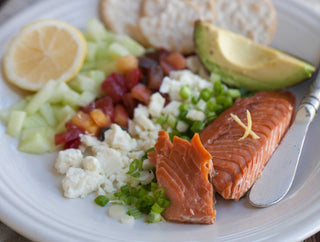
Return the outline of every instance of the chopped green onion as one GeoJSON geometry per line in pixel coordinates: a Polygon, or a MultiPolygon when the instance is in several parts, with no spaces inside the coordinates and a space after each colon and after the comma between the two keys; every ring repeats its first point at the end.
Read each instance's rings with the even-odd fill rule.
{"type": "Polygon", "coordinates": [[[165,194],[165,189],[162,187],[157,189],[153,192],[153,194],[156,200],[158,200],[160,198],[164,198],[165,194]]]}
{"type": "Polygon", "coordinates": [[[222,95],[224,91],[223,86],[221,82],[215,82],[214,85],[214,96],[218,97],[218,96],[222,95]]]}
{"type": "Polygon", "coordinates": [[[228,107],[232,106],[233,102],[232,98],[229,96],[220,96],[216,98],[217,103],[223,105],[224,108],[228,108],[228,107]]]}
{"type": "Polygon", "coordinates": [[[204,129],[205,125],[206,124],[202,122],[198,120],[196,121],[192,124],[191,128],[190,128],[192,132],[197,133],[204,129]]]}
{"type": "Polygon", "coordinates": [[[208,124],[212,122],[213,120],[217,118],[217,114],[214,112],[208,112],[206,115],[206,123],[208,124]]]}
{"type": "Polygon", "coordinates": [[[150,187],[151,191],[155,191],[158,187],[157,183],[153,182],[152,181],[150,187]]]}
{"type": "Polygon", "coordinates": [[[107,198],[107,197],[103,195],[99,195],[99,196],[94,199],[96,200],[94,200],[96,204],[103,207],[109,202],[109,198],[107,198]]]}
{"type": "Polygon", "coordinates": [[[191,106],[186,103],[182,103],[179,107],[179,111],[182,112],[190,110],[191,107],[189,107],[191,106]]]}
{"type": "Polygon", "coordinates": [[[158,203],[154,203],[151,208],[151,212],[152,210],[153,212],[161,214],[164,210],[166,208],[161,207],[158,203]]]}
{"type": "Polygon", "coordinates": [[[142,213],[135,207],[130,207],[128,210],[127,214],[134,217],[136,219],[140,218],[142,215],[142,213]]]}
{"type": "Polygon", "coordinates": [[[161,221],[162,220],[164,219],[162,218],[161,214],[153,212],[152,210],[148,215],[147,219],[146,220],[147,223],[156,223],[161,221]]]}
{"type": "Polygon", "coordinates": [[[235,99],[241,97],[241,93],[239,89],[229,89],[226,91],[227,95],[231,96],[232,99],[235,99]]]}
{"type": "Polygon", "coordinates": [[[198,97],[193,96],[191,99],[191,101],[194,105],[198,103],[199,99],[198,97]]]}
{"type": "Polygon", "coordinates": [[[128,195],[130,194],[129,185],[123,185],[123,187],[122,185],[120,189],[123,194],[128,195]]]}
{"type": "Polygon", "coordinates": [[[177,118],[171,114],[168,115],[167,123],[170,127],[175,128],[175,127],[177,123],[177,118]]]}
{"type": "Polygon", "coordinates": [[[127,174],[131,174],[136,171],[139,167],[139,165],[140,161],[137,159],[135,159],[130,163],[129,168],[129,172],[128,170],[127,174]]]}
{"type": "Polygon", "coordinates": [[[204,101],[208,101],[211,97],[213,93],[213,90],[210,88],[205,88],[201,90],[200,94],[200,98],[204,100],[204,101]]]}
{"type": "Polygon", "coordinates": [[[167,119],[165,116],[161,115],[160,115],[156,121],[158,124],[162,125],[166,123],[167,119]]]}
{"type": "Polygon", "coordinates": [[[159,198],[157,201],[158,204],[162,207],[167,208],[170,204],[170,200],[169,200],[165,198],[159,198]]]}
{"type": "Polygon", "coordinates": [[[212,99],[208,101],[206,105],[206,108],[210,111],[212,112],[217,110],[217,104],[215,100],[213,99],[212,99]]]}
{"type": "Polygon", "coordinates": [[[184,98],[182,99],[186,100],[190,97],[191,93],[191,89],[190,86],[186,85],[184,86],[182,86],[180,90],[180,94],[181,98],[184,98]]]}

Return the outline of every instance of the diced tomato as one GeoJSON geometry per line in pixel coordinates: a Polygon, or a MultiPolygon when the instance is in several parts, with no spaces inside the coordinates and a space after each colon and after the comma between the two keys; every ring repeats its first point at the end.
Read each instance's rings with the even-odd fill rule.
{"type": "Polygon", "coordinates": [[[129,116],[126,110],[121,104],[117,104],[115,107],[115,123],[122,127],[128,127],[129,116]]]}
{"type": "Polygon", "coordinates": [[[109,115],[105,115],[104,112],[98,109],[97,109],[90,111],[90,116],[99,127],[106,127],[111,125],[111,119],[109,115]]]}
{"type": "Polygon", "coordinates": [[[123,95],[127,92],[127,88],[125,82],[125,78],[123,75],[116,73],[111,73],[102,84],[101,87],[103,91],[107,94],[107,96],[111,97],[114,103],[118,103],[120,102],[123,95]]]}
{"type": "Polygon", "coordinates": [[[130,90],[136,85],[138,84],[142,74],[139,68],[137,68],[135,69],[130,71],[126,73],[125,77],[125,81],[127,89],[130,90]]]}
{"type": "Polygon", "coordinates": [[[165,62],[172,66],[175,70],[180,70],[185,69],[187,64],[186,63],[186,58],[185,60],[184,56],[177,52],[173,52],[165,58],[165,62]]]}
{"type": "Polygon", "coordinates": [[[126,93],[123,98],[122,100],[123,104],[126,109],[128,113],[131,118],[133,117],[134,108],[137,106],[138,102],[136,99],[134,99],[131,93],[126,93]]]}
{"type": "Polygon", "coordinates": [[[165,75],[169,75],[169,74],[171,71],[184,69],[186,66],[186,61],[184,57],[179,53],[176,52],[172,53],[167,52],[163,52],[160,56],[160,66],[161,66],[163,70],[165,75]]]}
{"type": "Polygon", "coordinates": [[[78,128],[73,128],[65,132],[60,133],[55,135],[55,145],[59,145],[65,143],[70,142],[80,137],[79,136],[79,135],[84,133],[83,131],[78,128]]]}
{"type": "Polygon", "coordinates": [[[154,91],[158,91],[161,85],[164,74],[161,67],[158,65],[154,66],[152,66],[148,69],[147,76],[147,86],[150,90],[154,91]]]}
{"type": "Polygon", "coordinates": [[[109,116],[111,118],[111,122],[114,118],[114,105],[112,99],[110,97],[106,96],[106,97],[100,99],[95,102],[95,105],[96,109],[100,109],[104,114],[109,116]]]}
{"type": "Polygon", "coordinates": [[[152,93],[146,86],[140,83],[139,82],[131,91],[132,97],[140,101],[145,104],[148,104],[149,102],[150,97],[152,93]]]}
{"type": "Polygon", "coordinates": [[[138,68],[138,59],[134,56],[131,54],[124,56],[117,59],[115,65],[116,70],[118,73],[125,74],[133,70],[138,68]]]}
{"type": "Polygon", "coordinates": [[[139,64],[139,68],[143,69],[141,70],[146,70],[153,66],[154,66],[158,65],[157,58],[158,60],[158,56],[156,59],[154,59],[150,57],[144,56],[140,56],[142,57],[138,57],[139,64]]]}
{"type": "Polygon", "coordinates": [[[80,110],[84,112],[89,114],[92,110],[96,109],[96,104],[95,102],[91,102],[91,103],[84,107],[80,107],[79,111],[80,110]]]}
{"type": "Polygon", "coordinates": [[[66,143],[65,144],[63,149],[69,149],[73,148],[74,149],[78,149],[81,143],[80,137],[79,137],[75,139],[66,143]]]}
{"type": "Polygon", "coordinates": [[[65,123],[65,126],[67,130],[69,130],[77,128],[78,127],[74,125],[70,122],[72,121],[69,121],[65,123]]]}
{"type": "Polygon", "coordinates": [[[86,131],[94,135],[97,135],[99,130],[99,128],[98,126],[93,120],[90,116],[90,115],[85,113],[81,111],[79,111],[73,118],[71,121],[72,124],[76,126],[80,129],[84,131],[86,131]]]}

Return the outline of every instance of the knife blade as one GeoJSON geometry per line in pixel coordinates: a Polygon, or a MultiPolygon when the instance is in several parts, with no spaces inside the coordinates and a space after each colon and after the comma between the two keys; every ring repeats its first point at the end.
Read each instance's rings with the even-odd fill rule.
{"type": "Polygon", "coordinates": [[[297,110],[294,122],[289,129],[276,150],[266,165],[261,176],[254,184],[248,194],[248,199],[250,204],[256,207],[265,207],[276,204],[278,202],[287,194],[291,187],[296,173],[306,135],[310,124],[315,117],[320,104],[320,82],[319,67],[312,77],[314,80],[310,87],[310,91],[302,100],[297,110]]]}

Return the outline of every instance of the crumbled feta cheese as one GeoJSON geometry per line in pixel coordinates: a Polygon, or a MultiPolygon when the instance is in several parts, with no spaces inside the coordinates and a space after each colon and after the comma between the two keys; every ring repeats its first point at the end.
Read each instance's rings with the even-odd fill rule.
{"type": "Polygon", "coordinates": [[[117,150],[107,147],[104,148],[104,149],[100,151],[95,155],[96,157],[100,162],[103,170],[106,176],[107,177],[120,171],[128,164],[124,164],[123,162],[124,158],[119,150],[117,150]]]}
{"type": "Polygon", "coordinates": [[[82,160],[83,156],[80,150],[76,149],[68,149],[59,152],[57,160],[55,164],[55,167],[58,172],[58,173],[62,174],[66,174],[66,173],[70,167],[81,167],[82,163],[82,160]]]}
{"type": "Polygon", "coordinates": [[[105,142],[112,148],[123,150],[127,151],[136,149],[137,147],[137,142],[133,139],[130,136],[125,130],[122,130],[120,126],[116,124],[112,124],[110,129],[105,132],[105,142]]]}
{"type": "Polygon", "coordinates": [[[148,111],[147,107],[142,105],[143,104],[139,104],[134,110],[134,117],[140,115],[142,115],[148,117],[149,114],[148,111]]]}
{"type": "Polygon", "coordinates": [[[77,168],[71,167],[68,171],[62,182],[62,186],[64,191],[64,196],[68,198],[71,198],[84,197],[90,193],[96,191],[103,182],[104,180],[104,175],[96,172],[93,172],[81,169],[82,168],[77,168]]]}
{"type": "Polygon", "coordinates": [[[177,123],[176,129],[180,132],[182,132],[182,133],[188,130],[189,125],[183,121],[179,120],[177,123]]]}
{"type": "Polygon", "coordinates": [[[164,77],[164,79],[163,79],[160,87],[159,90],[160,93],[169,93],[171,85],[170,84],[172,80],[168,77],[164,77]]]}
{"type": "Polygon", "coordinates": [[[171,101],[162,111],[163,114],[167,115],[171,114],[175,116],[178,116],[179,114],[179,108],[182,103],[178,101],[171,101]]]}
{"type": "Polygon", "coordinates": [[[100,172],[102,171],[101,164],[97,158],[92,156],[88,156],[84,158],[82,162],[83,162],[83,166],[84,170],[95,172],[99,173],[100,172]]]}
{"type": "Polygon", "coordinates": [[[149,114],[154,118],[155,118],[159,117],[163,108],[165,104],[165,98],[162,97],[160,93],[155,93],[151,96],[150,101],[148,108],[149,114]]]}
{"type": "Polygon", "coordinates": [[[196,121],[196,120],[200,121],[204,121],[205,119],[205,114],[201,111],[196,110],[192,109],[190,109],[187,114],[186,117],[189,119],[196,121]]]}

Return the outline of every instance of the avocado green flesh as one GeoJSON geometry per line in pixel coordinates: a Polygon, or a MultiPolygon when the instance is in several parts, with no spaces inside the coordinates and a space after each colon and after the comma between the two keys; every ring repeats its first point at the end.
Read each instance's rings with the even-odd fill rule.
{"type": "Polygon", "coordinates": [[[288,55],[274,49],[259,45],[239,35],[219,28],[209,23],[197,20],[195,30],[195,39],[196,51],[201,60],[209,71],[219,74],[224,82],[230,85],[245,88],[249,90],[272,90],[284,88],[293,85],[310,77],[315,69],[312,65],[288,55]]]}

